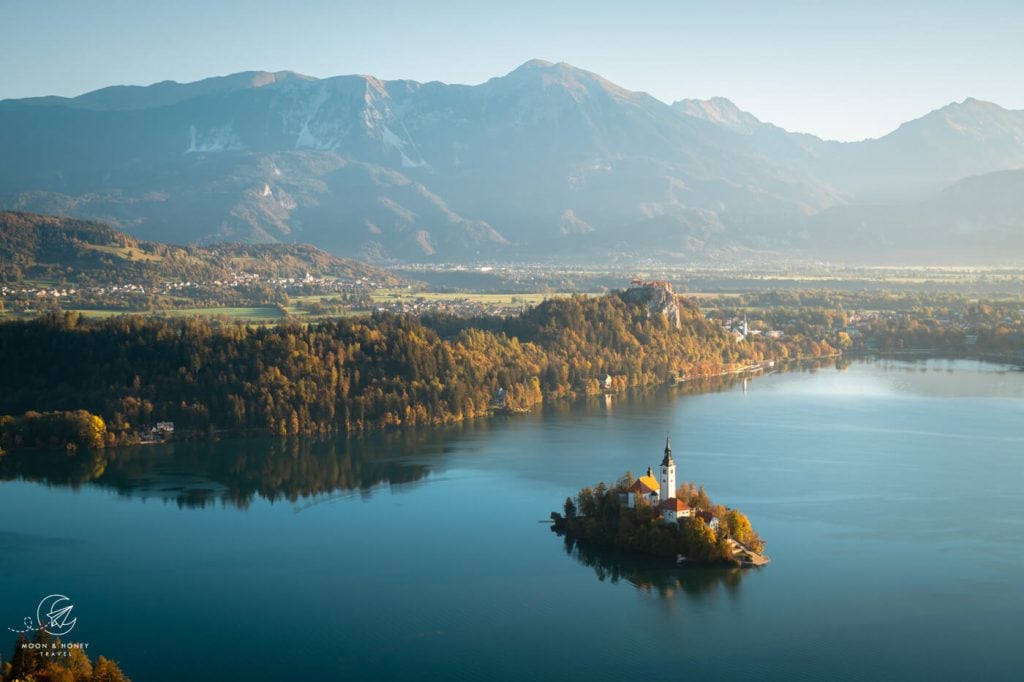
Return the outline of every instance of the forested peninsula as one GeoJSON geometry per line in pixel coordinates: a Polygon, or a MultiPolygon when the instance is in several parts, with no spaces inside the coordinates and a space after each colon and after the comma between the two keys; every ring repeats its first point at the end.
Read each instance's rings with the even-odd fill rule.
{"type": "Polygon", "coordinates": [[[365,317],[260,326],[195,319],[171,320],[126,316],[91,322],[73,313],[51,313],[34,320],[0,323],[0,418],[0,448],[91,448],[137,442],[139,426],[173,420],[181,437],[202,437],[224,431],[292,435],[451,423],[503,410],[526,410],[545,400],[662,384],[683,377],[706,377],[776,358],[811,358],[835,353],[825,341],[803,338],[737,340],[719,325],[706,320],[694,302],[675,296],[671,319],[627,291],[596,297],[577,296],[551,299],[512,318],[415,317],[380,313],[365,317]]]}

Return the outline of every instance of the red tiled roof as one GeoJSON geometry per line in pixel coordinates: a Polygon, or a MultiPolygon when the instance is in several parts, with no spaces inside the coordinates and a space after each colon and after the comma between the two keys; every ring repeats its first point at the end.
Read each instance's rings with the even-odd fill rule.
{"type": "Polygon", "coordinates": [[[688,504],[677,498],[669,498],[659,504],[659,508],[663,510],[669,510],[677,512],[682,512],[688,510],[689,508],[688,504]]]}

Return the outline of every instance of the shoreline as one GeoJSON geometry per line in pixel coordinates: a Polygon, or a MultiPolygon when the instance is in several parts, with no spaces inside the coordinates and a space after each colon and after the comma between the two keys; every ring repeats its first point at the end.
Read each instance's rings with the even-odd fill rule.
{"type": "MultiPolygon", "coordinates": [[[[1015,362],[1002,355],[937,353],[928,349],[910,349],[901,351],[881,352],[854,352],[850,351],[811,358],[793,358],[759,363],[710,374],[673,377],[666,381],[632,386],[616,391],[603,391],[597,394],[578,392],[543,399],[527,408],[492,408],[482,413],[456,420],[423,425],[388,425],[371,428],[290,434],[281,438],[324,436],[355,436],[401,430],[433,429],[500,417],[508,418],[531,413],[548,405],[568,404],[603,397],[609,398],[640,392],[677,387],[691,387],[703,381],[751,376],[766,376],[779,372],[782,366],[788,371],[794,365],[821,363],[840,359],[858,361],[905,357],[929,360],[975,360],[991,364],[1004,365],[1011,371],[1024,371],[1024,364],[1015,362]]],[[[180,429],[175,438],[162,441],[144,441],[111,445],[100,448],[80,448],[67,456],[73,457],[84,452],[97,451],[112,451],[140,446],[171,445],[178,443],[217,442],[222,438],[243,439],[274,436],[266,426],[238,430],[232,429],[198,430],[180,429]]],[[[0,457],[10,454],[41,453],[66,453],[62,448],[23,448],[0,450],[0,457]]]]}

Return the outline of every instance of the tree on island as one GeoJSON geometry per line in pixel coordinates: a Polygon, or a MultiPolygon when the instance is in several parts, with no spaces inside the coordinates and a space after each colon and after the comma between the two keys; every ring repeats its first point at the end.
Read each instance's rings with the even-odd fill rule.
{"type": "Polygon", "coordinates": [[[563,507],[565,514],[566,518],[575,518],[576,514],[576,507],[575,503],[571,497],[567,497],[563,507]]]}
{"type": "Polygon", "coordinates": [[[628,472],[611,487],[602,482],[595,486],[581,489],[575,499],[567,498],[563,507],[564,515],[552,512],[553,530],[577,540],[599,547],[611,548],[664,557],[682,556],[692,562],[736,564],[733,547],[729,540],[734,539],[759,553],[765,544],[753,529],[748,518],[740,511],[713,504],[704,487],[684,482],[676,491],[677,499],[687,502],[691,513],[671,522],[642,495],[636,496],[633,508],[624,503],[633,478],[628,472]]]}

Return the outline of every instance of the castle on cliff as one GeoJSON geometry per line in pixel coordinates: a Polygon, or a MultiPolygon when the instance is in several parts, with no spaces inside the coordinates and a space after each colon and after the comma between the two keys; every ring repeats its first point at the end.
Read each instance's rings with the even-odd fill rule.
{"type": "Polygon", "coordinates": [[[681,327],[681,310],[670,281],[651,281],[639,279],[633,279],[630,286],[623,294],[623,299],[629,302],[646,305],[649,316],[656,313],[666,316],[675,329],[681,327]]]}

